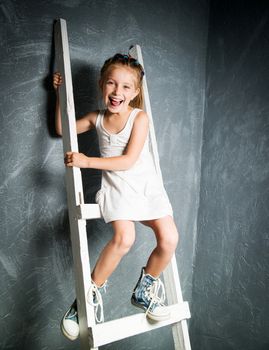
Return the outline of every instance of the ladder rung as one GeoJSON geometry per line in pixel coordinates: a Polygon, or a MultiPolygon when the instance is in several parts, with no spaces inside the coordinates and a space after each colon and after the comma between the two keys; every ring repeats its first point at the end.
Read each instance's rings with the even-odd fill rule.
{"type": "Polygon", "coordinates": [[[141,313],[115,320],[110,321],[92,326],[89,330],[90,339],[92,339],[92,347],[97,347],[135,335],[148,331],[179,322],[186,319],[191,318],[188,302],[182,302],[182,303],[171,305],[166,307],[170,310],[170,318],[167,320],[159,322],[150,321],[146,316],[145,313],[141,313]]]}
{"type": "Polygon", "coordinates": [[[77,218],[80,219],[86,219],[84,220],[91,219],[95,219],[102,218],[102,217],[99,205],[97,204],[82,204],[78,206],[77,207],[77,218]]]}

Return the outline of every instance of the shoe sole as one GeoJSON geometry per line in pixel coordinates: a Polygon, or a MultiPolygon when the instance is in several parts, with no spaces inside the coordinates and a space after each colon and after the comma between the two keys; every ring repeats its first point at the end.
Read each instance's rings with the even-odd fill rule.
{"type": "Polygon", "coordinates": [[[78,340],[78,336],[73,336],[66,332],[66,331],[63,324],[63,320],[62,319],[60,327],[62,332],[65,337],[72,341],[76,340],[77,338],[78,340]]]}
{"type": "MultiPolygon", "coordinates": [[[[164,316],[158,316],[153,314],[149,311],[146,316],[150,319],[154,321],[159,322],[164,321],[170,318],[170,313],[164,316]]],[[[132,299],[131,300],[132,305],[141,309],[145,312],[147,311],[146,307],[142,306],[141,304],[137,303],[132,299]]]]}

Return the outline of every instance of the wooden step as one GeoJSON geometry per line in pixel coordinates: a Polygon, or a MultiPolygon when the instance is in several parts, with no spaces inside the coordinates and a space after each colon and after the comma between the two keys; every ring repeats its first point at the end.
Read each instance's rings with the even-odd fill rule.
{"type": "Polygon", "coordinates": [[[89,337],[92,348],[96,348],[100,346],[132,336],[139,334],[185,320],[191,317],[188,302],[184,302],[168,306],[167,307],[170,312],[170,318],[164,321],[158,322],[150,320],[146,317],[145,313],[141,313],[106,322],[99,324],[89,328],[89,337]]]}
{"type": "Polygon", "coordinates": [[[102,217],[99,205],[97,204],[81,204],[76,207],[77,211],[77,219],[82,219],[86,220],[102,218],[102,217]]]}

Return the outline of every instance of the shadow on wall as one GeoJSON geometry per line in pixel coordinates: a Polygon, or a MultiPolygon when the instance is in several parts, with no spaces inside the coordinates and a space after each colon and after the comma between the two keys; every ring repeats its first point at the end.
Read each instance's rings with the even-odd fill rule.
{"type": "MultiPolygon", "coordinates": [[[[95,84],[95,68],[80,61],[74,61],[72,64],[72,73],[73,89],[76,118],[78,119],[83,116],[88,112],[96,109],[96,101],[98,101],[97,80],[95,84]]],[[[49,65],[49,74],[44,80],[44,86],[47,92],[47,106],[46,110],[47,114],[47,126],[49,135],[54,138],[60,137],[56,134],[55,127],[55,113],[56,95],[53,89],[52,82],[53,73],[58,69],[55,66],[55,45],[54,40],[52,40],[51,51],[51,57],[49,65]]],[[[101,172],[94,169],[81,169],[84,191],[84,197],[85,203],[95,203],[95,193],[99,190],[101,183],[101,172]]],[[[79,151],[89,156],[94,156],[98,157],[100,155],[97,135],[95,130],[90,131],[79,135],[78,136],[79,151]]],[[[54,38],[54,31],[53,29],[52,37],[54,38]]],[[[38,176],[44,176],[44,174],[38,174],[38,176]]]]}
{"type": "MultiPolygon", "coordinates": [[[[76,117],[78,119],[82,117],[89,112],[97,109],[96,102],[100,100],[98,93],[98,86],[94,66],[86,65],[84,62],[72,60],[71,64],[74,100],[76,117]]],[[[44,86],[47,92],[47,124],[49,135],[52,137],[58,137],[55,130],[55,113],[56,95],[53,89],[52,82],[53,73],[58,69],[55,66],[55,43],[53,38],[51,48],[51,57],[49,67],[49,75],[44,80],[44,86]]],[[[85,203],[95,203],[95,195],[101,185],[101,173],[99,170],[91,169],[81,169],[84,192],[84,197],[85,203]]],[[[95,130],[90,131],[79,135],[78,136],[79,151],[88,156],[100,156],[97,134],[95,130]]],[[[53,30],[52,36],[54,39],[54,28],[53,30]]],[[[69,56],[72,56],[71,51],[69,56]]]]}
{"type": "MultiPolygon", "coordinates": [[[[82,117],[89,112],[98,109],[96,101],[98,101],[98,85],[94,67],[87,65],[83,62],[79,61],[75,61],[72,65],[74,98],[75,103],[76,117],[78,119],[82,117]]],[[[84,197],[85,203],[95,203],[95,196],[101,185],[101,171],[96,169],[81,169],[84,193],[84,197]]],[[[98,139],[96,130],[92,130],[78,135],[79,151],[87,156],[96,157],[100,156],[98,139]]]]}
{"type": "MultiPolygon", "coordinates": [[[[29,232],[28,246],[20,260],[20,272],[16,281],[16,286],[20,286],[19,290],[15,287],[10,298],[16,302],[12,311],[12,334],[18,336],[6,340],[16,348],[22,350],[27,348],[36,349],[41,348],[44,336],[49,331],[53,328],[59,333],[59,324],[63,311],[60,306],[68,307],[74,296],[74,281],[72,271],[72,257],[68,217],[65,193],[62,193],[64,178],[63,173],[57,173],[58,169],[40,164],[37,164],[28,179],[28,188],[34,188],[34,192],[25,198],[25,202],[31,197],[32,203],[27,205],[34,207],[34,214],[28,216],[25,229],[32,228],[33,232],[29,232]],[[58,208],[55,202],[60,201],[58,208]]],[[[94,68],[76,61],[72,67],[73,73],[74,98],[76,106],[76,116],[84,115],[88,111],[95,109],[94,103],[97,98],[97,84],[91,80],[94,75],[94,68]],[[90,97],[84,94],[89,91],[93,92],[90,97]]],[[[46,154],[49,148],[48,135],[53,139],[52,151],[57,137],[55,130],[54,115],[56,98],[52,85],[52,77],[54,69],[54,62],[55,52],[53,42],[51,48],[51,55],[48,69],[49,73],[42,83],[46,93],[46,120],[48,133],[42,132],[42,136],[36,135],[34,153],[39,154],[46,154]]],[[[91,169],[83,169],[82,174],[84,188],[85,202],[94,202],[95,194],[100,187],[101,175],[99,171],[91,169]]],[[[90,131],[79,136],[79,150],[89,156],[99,156],[99,150],[97,136],[95,131],[90,131]]],[[[91,235],[91,244],[101,250],[103,243],[99,240],[105,224],[94,220],[87,228],[91,235]]],[[[60,343],[62,341],[61,335],[57,334],[60,343]]]]}
{"type": "MultiPolygon", "coordinates": [[[[83,117],[86,113],[97,109],[97,104],[100,105],[100,99],[98,91],[99,88],[96,73],[96,69],[92,66],[88,64],[86,65],[84,61],[76,60],[71,60],[72,80],[76,119],[83,117]]],[[[54,138],[58,138],[55,129],[55,112],[56,96],[52,84],[53,73],[56,72],[55,61],[54,24],[53,26],[51,52],[51,56],[49,66],[49,74],[44,80],[44,86],[47,92],[47,126],[49,135],[54,138]]],[[[84,191],[84,199],[85,203],[95,203],[95,196],[101,185],[101,171],[94,169],[81,169],[83,187],[84,191]]],[[[96,157],[100,156],[98,140],[97,134],[95,130],[91,130],[82,134],[78,135],[79,152],[81,152],[88,156],[96,157]]],[[[66,212],[66,221],[64,224],[65,227],[69,227],[67,211],[66,212]]],[[[43,171],[42,174],[38,174],[38,181],[40,180],[40,176],[47,178],[43,171]]],[[[94,229],[95,225],[94,222],[90,227],[94,229]]],[[[70,46],[70,55],[72,58],[72,50],[70,46]]]]}

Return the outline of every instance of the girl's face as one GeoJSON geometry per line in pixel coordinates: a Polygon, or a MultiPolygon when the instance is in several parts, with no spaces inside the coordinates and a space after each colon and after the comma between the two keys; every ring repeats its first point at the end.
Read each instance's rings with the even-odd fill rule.
{"type": "Polygon", "coordinates": [[[139,88],[137,88],[136,79],[136,75],[131,68],[122,66],[115,66],[110,69],[105,78],[102,84],[102,89],[103,99],[106,106],[108,110],[112,113],[117,113],[124,112],[128,111],[129,103],[133,99],[137,96],[139,92],[139,88]]]}

